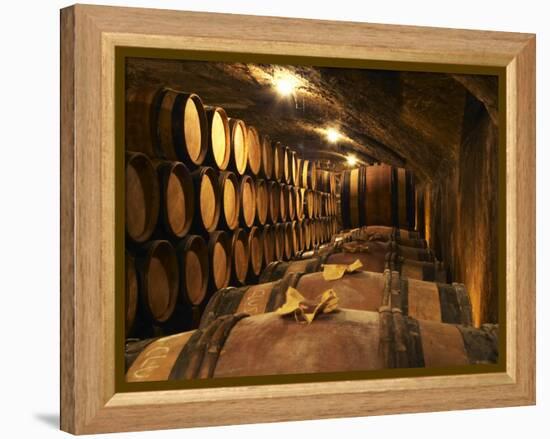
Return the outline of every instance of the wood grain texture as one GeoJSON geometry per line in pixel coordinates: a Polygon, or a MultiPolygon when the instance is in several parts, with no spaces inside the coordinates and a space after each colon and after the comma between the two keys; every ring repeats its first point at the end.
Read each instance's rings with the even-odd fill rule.
{"type": "Polygon", "coordinates": [[[535,396],[535,40],[533,35],[521,34],[275,18],[76,5],[61,12],[61,360],[61,429],[76,434],[289,420],[533,404],[535,396]],[[115,201],[114,62],[115,47],[124,46],[223,51],[287,55],[506,67],[507,111],[505,115],[507,126],[507,223],[507,371],[503,373],[238,387],[128,393],[115,393],[114,371],[115,273],[114,231],[115,201]]]}

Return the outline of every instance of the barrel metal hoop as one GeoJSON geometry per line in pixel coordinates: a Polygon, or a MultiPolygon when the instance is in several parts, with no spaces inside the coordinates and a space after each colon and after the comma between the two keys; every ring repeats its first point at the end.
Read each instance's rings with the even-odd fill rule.
{"type": "Polygon", "coordinates": [[[472,311],[472,307],[469,295],[464,284],[454,282],[452,285],[456,293],[457,300],[459,309],[461,314],[461,321],[463,325],[470,326],[473,324],[472,311]]]}
{"type": "Polygon", "coordinates": [[[490,325],[482,325],[480,329],[459,325],[456,326],[462,336],[465,350],[467,354],[470,364],[495,364],[498,362],[499,354],[498,331],[494,328],[498,328],[498,325],[488,324],[490,325]]]}
{"type": "Polygon", "coordinates": [[[425,367],[425,363],[424,359],[421,333],[419,324],[417,320],[408,316],[406,319],[408,339],[408,367],[425,367]]]}
{"type": "Polygon", "coordinates": [[[155,153],[158,157],[165,158],[162,149],[160,145],[160,138],[158,130],[158,126],[159,116],[162,104],[164,97],[168,90],[169,89],[164,88],[160,88],[154,95],[151,107],[153,108],[149,115],[150,131],[151,138],[153,145],[153,149],[155,153]]]}
{"type": "Polygon", "coordinates": [[[441,316],[441,322],[459,324],[463,324],[462,317],[460,310],[456,289],[452,285],[438,283],[437,285],[439,296],[441,316]]]}
{"type": "Polygon", "coordinates": [[[247,316],[247,314],[242,313],[237,315],[229,315],[218,318],[204,328],[196,330],[181,351],[173,366],[169,376],[169,380],[203,378],[210,378],[213,376],[219,355],[231,330],[239,320],[247,316]]]}

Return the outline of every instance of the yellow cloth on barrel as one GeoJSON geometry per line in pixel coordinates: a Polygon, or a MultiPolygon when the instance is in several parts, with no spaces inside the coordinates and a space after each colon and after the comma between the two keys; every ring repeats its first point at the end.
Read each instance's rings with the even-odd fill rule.
{"type": "Polygon", "coordinates": [[[286,300],[284,304],[274,312],[277,314],[282,315],[294,314],[295,319],[304,323],[310,324],[319,313],[329,313],[335,310],[338,305],[338,297],[333,289],[329,289],[324,292],[313,301],[309,301],[302,296],[299,291],[292,287],[289,287],[286,292],[286,300]]]}
{"type": "Polygon", "coordinates": [[[348,265],[344,264],[325,264],[323,267],[323,278],[328,281],[333,280],[341,279],[346,272],[351,273],[363,266],[361,262],[357,258],[353,263],[348,265]]]}

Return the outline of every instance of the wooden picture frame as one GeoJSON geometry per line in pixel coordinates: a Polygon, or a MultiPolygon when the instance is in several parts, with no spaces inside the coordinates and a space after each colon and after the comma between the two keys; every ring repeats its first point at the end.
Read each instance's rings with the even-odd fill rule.
{"type": "Polygon", "coordinates": [[[61,10],[61,429],[76,434],[323,418],[535,404],[535,36],[528,34],[475,31],[188,12],[77,5],[61,10]],[[115,88],[115,53],[118,47],[136,47],[301,56],[360,59],[381,63],[398,62],[414,67],[417,63],[433,63],[456,66],[483,66],[501,69],[506,103],[505,121],[506,155],[506,262],[506,368],[503,372],[346,381],[297,383],[121,393],[115,389],[115,237],[115,88]]]}

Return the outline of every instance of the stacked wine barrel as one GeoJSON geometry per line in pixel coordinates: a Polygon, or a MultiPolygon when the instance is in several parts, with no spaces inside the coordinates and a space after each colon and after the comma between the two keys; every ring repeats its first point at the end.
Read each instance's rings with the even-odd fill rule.
{"type": "Polygon", "coordinates": [[[294,149],[271,138],[243,120],[232,118],[222,107],[206,105],[197,94],[161,87],[129,90],[126,96],[126,136],[125,195],[126,259],[125,333],[127,337],[143,338],[169,334],[195,328],[211,295],[220,289],[257,282],[263,268],[274,261],[288,261],[305,251],[312,250],[329,241],[340,228],[337,216],[336,176],[332,171],[318,169],[317,162],[301,158],[294,149]]]}
{"type": "Polygon", "coordinates": [[[386,164],[377,164],[372,166],[366,166],[344,171],[341,178],[340,197],[343,228],[352,228],[370,225],[391,226],[406,229],[415,229],[415,185],[413,173],[403,168],[396,168],[386,164]]]}
{"type": "Polygon", "coordinates": [[[382,268],[377,268],[381,249],[389,254],[396,253],[402,261],[433,262],[434,258],[426,242],[414,231],[383,226],[358,228],[333,234],[331,243],[319,247],[312,258],[271,264],[265,269],[258,284],[220,289],[209,301],[198,330],[185,332],[175,336],[129,343],[126,347],[127,381],[162,380],[375,370],[391,368],[445,367],[478,364],[495,364],[498,360],[498,325],[483,325],[479,328],[472,327],[471,303],[464,284],[426,281],[422,271],[402,271],[391,258],[382,258],[382,268]],[[289,286],[295,288],[313,305],[321,292],[332,288],[338,296],[338,311],[319,316],[309,325],[299,324],[293,316],[284,317],[272,312],[284,304],[289,286]],[[349,263],[358,257],[364,264],[361,270],[345,274],[337,280],[326,280],[321,272],[324,263],[349,263]]]}
{"type": "Polygon", "coordinates": [[[410,171],[381,164],[350,169],[338,174],[329,169],[327,163],[312,160],[216,106],[206,106],[197,95],[165,88],[131,90],[126,96],[126,177],[125,192],[126,248],[125,267],[126,279],[125,312],[127,381],[141,381],[370,370],[389,368],[456,366],[498,362],[498,325],[472,326],[472,309],[465,285],[453,282],[442,261],[438,261],[415,226],[415,181],[410,171]],[[297,289],[305,299],[300,309],[311,309],[325,290],[333,289],[339,299],[337,311],[321,315],[308,325],[297,322],[298,316],[281,316],[273,312],[284,304],[289,286],[297,289]],[[362,266],[334,280],[326,280],[322,273],[327,264],[349,265],[359,260],[362,266]]]}

